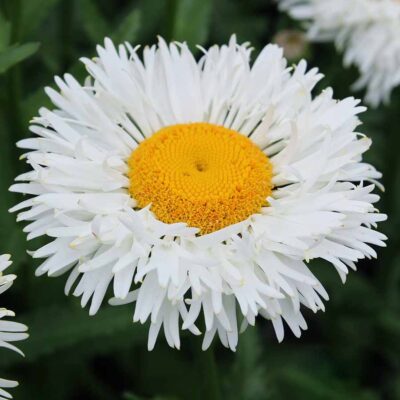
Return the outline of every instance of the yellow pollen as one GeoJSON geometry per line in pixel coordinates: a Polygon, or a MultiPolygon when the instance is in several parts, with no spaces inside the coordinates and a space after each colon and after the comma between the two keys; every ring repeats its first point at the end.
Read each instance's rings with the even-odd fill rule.
{"type": "Polygon", "coordinates": [[[248,138],[231,129],[207,123],[190,123],[165,127],[141,143],[132,153],[129,159],[130,194],[137,202],[138,207],[143,208],[151,203],[151,209],[158,219],[166,223],[186,222],[189,226],[199,228],[201,234],[206,234],[247,219],[251,215],[260,211],[261,207],[268,205],[266,199],[272,192],[272,166],[267,156],[248,138]]]}

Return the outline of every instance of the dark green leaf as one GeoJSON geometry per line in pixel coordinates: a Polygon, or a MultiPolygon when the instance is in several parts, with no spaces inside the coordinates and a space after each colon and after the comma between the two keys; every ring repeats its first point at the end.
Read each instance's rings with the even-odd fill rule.
{"type": "Polygon", "coordinates": [[[185,41],[190,45],[204,44],[208,37],[209,31],[210,21],[212,6],[212,0],[204,0],[200,1],[192,0],[177,0],[175,17],[174,22],[172,36],[173,39],[179,41],[185,41]]]}
{"type": "Polygon", "coordinates": [[[229,391],[231,398],[246,400],[271,399],[270,387],[265,368],[262,362],[262,348],[257,330],[251,327],[241,336],[231,373],[228,377],[226,386],[229,391]]]}
{"type": "Polygon", "coordinates": [[[98,43],[102,42],[104,38],[110,34],[110,29],[109,25],[107,21],[102,15],[95,1],[91,0],[84,0],[80,2],[80,7],[83,23],[83,27],[86,33],[90,39],[93,43],[98,43]]]}
{"type": "Polygon", "coordinates": [[[26,37],[33,32],[42,24],[45,19],[60,0],[22,0],[22,37],[26,37]]]}
{"type": "MultiPolygon", "coordinates": [[[[111,341],[113,336],[121,332],[125,332],[130,338],[132,344],[137,343],[145,345],[147,337],[146,328],[139,324],[132,324],[131,310],[127,307],[108,307],[99,311],[97,315],[89,318],[87,311],[79,308],[65,307],[51,307],[46,309],[41,309],[31,315],[19,315],[19,320],[28,325],[29,329],[30,338],[21,345],[25,353],[28,362],[33,362],[40,357],[51,354],[58,351],[67,349],[85,341],[91,340],[95,341],[109,337],[111,341]]],[[[16,359],[14,357],[1,360],[0,364],[7,364],[16,359]]]]}
{"type": "Polygon", "coordinates": [[[288,367],[290,368],[284,368],[283,375],[284,379],[282,383],[284,387],[281,393],[297,393],[297,399],[307,399],[311,398],[317,400],[340,400],[346,398],[350,398],[353,400],[378,400],[378,398],[373,392],[362,388],[354,387],[351,383],[341,380],[337,380],[333,377],[329,376],[321,376],[320,371],[313,371],[308,373],[304,370],[300,368],[288,367]]]}
{"type": "Polygon", "coordinates": [[[21,45],[16,45],[9,47],[3,51],[0,55],[0,73],[6,72],[9,68],[31,56],[37,51],[40,45],[39,43],[28,43],[21,45]]]}
{"type": "Polygon", "coordinates": [[[127,14],[119,24],[117,28],[111,36],[111,38],[116,44],[121,43],[125,41],[131,42],[135,41],[140,27],[141,15],[139,10],[134,9],[134,10],[127,14]]]}
{"type": "Polygon", "coordinates": [[[0,12],[0,53],[8,46],[10,42],[11,28],[11,24],[4,17],[0,12]]]}

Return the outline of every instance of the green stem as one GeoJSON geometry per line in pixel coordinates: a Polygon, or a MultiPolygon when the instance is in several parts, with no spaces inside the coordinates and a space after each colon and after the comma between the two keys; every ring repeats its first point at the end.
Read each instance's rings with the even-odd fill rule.
{"type": "MultiPolygon", "coordinates": [[[[20,167],[18,157],[19,153],[15,144],[19,140],[23,137],[23,129],[20,104],[21,104],[21,98],[22,86],[20,65],[15,65],[7,74],[6,82],[7,99],[6,103],[7,117],[9,128],[8,130],[10,143],[12,143],[12,154],[13,164],[17,172],[20,167]]],[[[19,42],[21,38],[21,0],[14,0],[9,3],[9,19],[12,25],[11,34],[11,45],[19,42]]]]}
{"type": "Polygon", "coordinates": [[[22,5],[21,0],[13,0],[12,3],[12,15],[12,41],[15,42],[19,42],[21,38],[21,33],[22,24],[21,26],[22,20],[21,22],[22,12],[22,5]]]}
{"type": "Polygon", "coordinates": [[[169,41],[176,39],[177,38],[174,38],[175,31],[175,27],[179,0],[169,0],[166,2],[167,6],[167,30],[166,35],[169,41]]]}
{"type": "Polygon", "coordinates": [[[60,36],[60,43],[63,43],[60,47],[61,52],[60,57],[61,70],[64,72],[68,70],[71,64],[72,60],[73,29],[74,11],[74,0],[63,0],[61,4],[60,10],[60,20],[59,24],[60,28],[59,32],[60,36]]]}
{"type": "Polygon", "coordinates": [[[221,400],[221,390],[219,382],[218,369],[216,361],[214,352],[212,346],[208,350],[199,352],[199,361],[200,373],[202,377],[203,381],[203,394],[202,398],[209,400],[221,400]]]}
{"type": "Polygon", "coordinates": [[[389,304],[393,304],[393,300],[398,298],[398,272],[398,259],[399,238],[397,234],[397,228],[400,223],[400,219],[396,210],[398,207],[398,191],[397,187],[394,183],[399,181],[400,177],[400,161],[395,146],[391,145],[397,140],[397,128],[400,122],[400,117],[396,106],[400,97],[395,97],[387,111],[387,120],[391,120],[391,124],[385,133],[385,148],[384,146],[385,162],[383,165],[383,183],[386,189],[382,197],[382,202],[383,210],[389,217],[389,223],[385,222],[382,226],[385,234],[389,237],[387,249],[383,250],[378,262],[382,267],[378,278],[385,294],[386,300],[389,304]]]}

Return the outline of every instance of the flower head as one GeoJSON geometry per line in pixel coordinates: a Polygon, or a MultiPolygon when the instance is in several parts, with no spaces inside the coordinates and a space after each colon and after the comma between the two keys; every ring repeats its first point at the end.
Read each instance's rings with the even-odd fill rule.
{"type": "Polygon", "coordinates": [[[360,78],[352,85],[355,90],[366,88],[366,101],[373,106],[389,101],[392,90],[400,84],[400,0],[277,0],[283,10],[287,10],[293,18],[306,22],[309,39],[313,41],[334,41],[339,49],[344,52],[344,62],[345,66],[354,65],[360,70],[360,78]]]}
{"type": "MultiPolygon", "coordinates": [[[[25,340],[28,336],[27,332],[27,327],[23,324],[7,320],[3,320],[4,317],[15,317],[15,313],[4,308],[0,308],[0,347],[6,348],[14,351],[22,355],[24,354],[11,343],[16,341],[25,340]]],[[[16,277],[15,275],[3,275],[3,272],[11,263],[9,255],[0,255],[0,294],[6,291],[12,284],[16,277]]],[[[7,399],[11,398],[10,394],[4,389],[16,387],[18,382],[0,378],[0,399],[7,399]]]]}
{"type": "Polygon", "coordinates": [[[239,326],[254,325],[257,315],[271,320],[279,341],[283,338],[283,320],[297,337],[307,325],[301,313],[301,305],[315,311],[323,309],[327,293],[307,265],[310,259],[321,258],[334,265],[343,280],[359,259],[377,256],[370,244],[384,245],[385,236],[375,231],[376,223],[385,219],[373,205],[380,198],[372,193],[375,180],[381,176],[371,165],[362,162],[362,156],[372,142],[355,130],[360,123],[356,115],[365,110],[356,99],[334,100],[329,88],[313,99],[311,90],[322,77],[315,68],[307,72],[305,60],[289,69],[278,45],[267,45],[252,64],[248,44],[239,45],[233,36],[227,45],[210,47],[197,62],[185,44],[159,41],[157,45],[144,48],[142,56],[128,44],[115,47],[110,40],[97,48],[98,58],[82,60],[90,75],[83,86],[70,75],[55,79],[60,91],[46,89],[57,110],[42,109],[30,128],[37,137],[19,141],[19,147],[30,150],[25,156],[32,170],[18,177],[11,190],[33,196],[12,209],[20,212],[19,219],[31,222],[24,228],[30,239],[46,234],[51,242],[32,253],[35,258],[45,258],[36,274],[55,276],[69,272],[66,291],[82,297],[82,307],[90,302],[90,315],[97,312],[108,288],[112,286],[112,305],[135,302],[134,322],[150,322],[148,347],[152,349],[162,326],[169,345],[180,348],[180,329],[201,334],[195,323],[204,318],[205,326],[203,348],[207,348],[217,332],[224,345],[234,350],[237,346],[239,326]]]}

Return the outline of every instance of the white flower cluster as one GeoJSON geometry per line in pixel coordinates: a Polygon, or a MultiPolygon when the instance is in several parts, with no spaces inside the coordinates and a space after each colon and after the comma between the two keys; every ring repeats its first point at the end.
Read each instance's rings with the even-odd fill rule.
{"type": "Polygon", "coordinates": [[[366,88],[366,102],[373,106],[377,106],[382,102],[389,102],[391,93],[394,88],[400,85],[400,0],[278,0],[282,10],[286,10],[294,19],[305,21],[309,39],[313,41],[334,41],[339,49],[344,52],[344,62],[345,66],[356,65],[360,72],[360,77],[353,86],[355,90],[366,88]]]}

